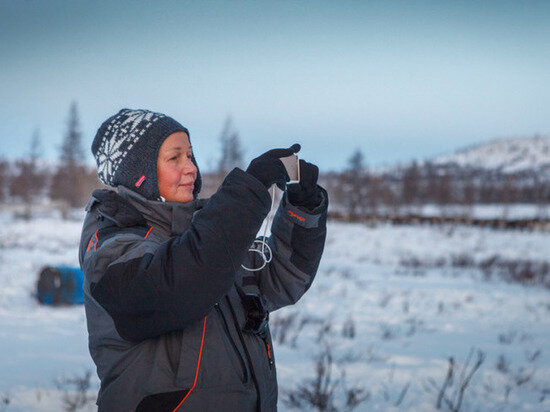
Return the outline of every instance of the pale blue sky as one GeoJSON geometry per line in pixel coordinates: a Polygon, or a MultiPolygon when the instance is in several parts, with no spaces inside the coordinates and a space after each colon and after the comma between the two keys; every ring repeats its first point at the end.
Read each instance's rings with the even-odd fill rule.
{"type": "Polygon", "coordinates": [[[384,1],[376,2],[354,1],[73,1],[0,0],[0,156],[16,157],[26,153],[33,130],[39,126],[46,158],[56,159],[71,99],[78,102],[87,155],[91,158],[89,147],[99,124],[122,107],[147,108],[171,115],[189,128],[200,168],[206,169],[218,154],[218,137],[225,117],[230,113],[241,135],[247,161],[268,149],[302,143],[302,157],[319,165],[324,171],[342,168],[354,149],[360,146],[370,164],[388,164],[448,152],[463,146],[500,137],[550,133],[550,1],[384,1]]]}

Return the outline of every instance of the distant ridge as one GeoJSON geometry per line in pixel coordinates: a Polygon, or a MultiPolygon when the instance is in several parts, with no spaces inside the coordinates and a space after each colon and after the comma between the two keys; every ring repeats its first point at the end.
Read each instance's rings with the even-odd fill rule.
{"type": "Polygon", "coordinates": [[[454,164],[461,167],[470,167],[478,169],[496,170],[505,173],[516,173],[530,171],[542,172],[545,174],[550,172],[550,136],[536,136],[530,137],[520,137],[496,139],[486,143],[479,144],[458,150],[452,154],[438,156],[428,160],[432,163],[440,166],[454,164]]]}

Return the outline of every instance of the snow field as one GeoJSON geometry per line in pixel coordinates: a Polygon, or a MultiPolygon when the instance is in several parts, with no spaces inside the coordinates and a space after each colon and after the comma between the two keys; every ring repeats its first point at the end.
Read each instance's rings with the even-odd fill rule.
{"type": "MultiPolygon", "coordinates": [[[[543,410],[550,407],[547,391],[550,386],[550,364],[546,348],[550,339],[548,290],[542,287],[526,287],[496,279],[484,282],[477,268],[457,269],[449,266],[452,254],[469,256],[475,261],[497,254],[508,259],[528,259],[546,261],[550,247],[547,234],[505,231],[463,227],[394,227],[387,225],[371,228],[361,225],[331,222],[328,226],[328,238],[320,270],[310,290],[298,304],[272,314],[272,328],[277,342],[279,319],[295,315],[295,329],[308,317],[318,320],[302,327],[298,336],[274,347],[279,366],[279,392],[282,397],[316,375],[313,358],[328,343],[334,356],[332,379],[337,380],[345,369],[346,380],[367,391],[371,396],[355,410],[435,410],[436,400],[448,369],[448,359],[452,356],[460,368],[472,349],[474,360],[478,349],[484,352],[485,359],[465,392],[461,410],[543,410]],[[399,263],[405,258],[425,262],[439,261],[439,267],[403,268],[399,263]],[[345,336],[345,324],[353,319],[356,337],[345,336]],[[509,364],[507,368],[496,369],[500,358],[509,364]],[[328,323],[331,328],[319,339],[320,332],[328,323]],[[405,396],[398,402],[405,387],[405,396]]],[[[346,391],[337,384],[334,404],[344,411],[346,391]]],[[[455,386],[447,391],[452,401],[455,386]]]]}
{"type": "MultiPolygon", "coordinates": [[[[469,256],[474,263],[496,255],[504,258],[548,262],[550,243],[548,233],[508,231],[463,227],[396,226],[384,225],[372,228],[363,225],[329,222],[326,247],[316,279],[308,292],[296,305],[271,313],[271,324],[279,383],[279,411],[294,410],[285,400],[289,394],[316,376],[315,358],[329,347],[333,362],[331,378],[334,385],[334,405],[344,411],[348,390],[356,388],[369,397],[354,410],[435,410],[437,398],[446,376],[450,357],[456,361],[455,379],[444,394],[454,403],[461,370],[471,350],[470,371],[480,349],[486,356],[464,393],[461,410],[550,410],[550,302],[548,288],[504,282],[497,275],[486,282],[476,266],[461,268],[452,265],[453,256],[469,256]],[[411,261],[418,262],[415,266],[404,264],[411,261]]],[[[95,368],[88,353],[84,307],[49,308],[38,305],[31,295],[38,271],[45,264],[78,265],[77,252],[81,221],[62,221],[53,215],[26,222],[0,216],[0,349],[0,401],[8,397],[11,403],[0,407],[8,411],[59,411],[68,388],[55,385],[60,379],[83,375],[88,370],[92,372],[89,396],[94,397],[98,386],[95,368]]],[[[94,410],[92,399],[83,410],[94,410]]]]}

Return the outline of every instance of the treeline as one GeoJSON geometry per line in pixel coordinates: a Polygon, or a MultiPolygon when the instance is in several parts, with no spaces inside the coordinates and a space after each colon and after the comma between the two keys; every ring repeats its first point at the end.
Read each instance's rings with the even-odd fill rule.
{"type": "MultiPolygon", "coordinates": [[[[331,210],[350,219],[362,218],[366,216],[420,214],[424,205],[439,205],[444,213],[452,206],[461,206],[461,213],[468,213],[474,204],[502,204],[527,203],[539,205],[544,214],[550,199],[550,182],[533,171],[513,174],[462,167],[456,164],[437,165],[429,162],[413,163],[407,166],[375,171],[367,167],[363,153],[357,149],[350,157],[344,170],[339,172],[321,173],[320,182],[328,190],[331,202],[331,210]]],[[[52,202],[66,215],[69,209],[83,206],[94,189],[102,187],[97,177],[96,168],[85,161],[77,104],[73,102],[69,109],[65,134],[60,148],[58,161],[49,165],[42,159],[42,147],[38,130],[32,137],[28,152],[24,157],[14,161],[0,159],[0,203],[23,205],[22,217],[31,218],[33,204],[52,202]]],[[[236,167],[246,168],[239,134],[229,116],[223,125],[219,138],[219,160],[208,162],[209,172],[202,170],[203,186],[200,197],[209,197],[215,192],[229,171],[236,167]]],[[[507,206],[502,210],[507,214],[507,206]]]]}
{"type": "MultiPolygon", "coordinates": [[[[46,203],[60,209],[63,217],[67,217],[71,208],[80,208],[84,206],[93,190],[106,187],[98,180],[96,168],[85,161],[89,154],[84,150],[77,103],[72,102],[67,118],[66,129],[57,161],[50,164],[43,159],[41,138],[38,129],[32,135],[28,151],[22,158],[12,161],[0,158],[0,204],[16,206],[16,213],[20,218],[29,219],[33,216],[33,206],[46,203]]],[[[203,178],[203,188],[199,197],[209,197],[215,192],[227,174],[235,167],[245,168],[244,159],[244,151],[241,146],[239,133],[233,124],[231,117],[226,118],[219,137],[220,151],[219,159],[214,165],[210,161],[208,166],[212,172],[201,171],[203,178]]]]}
{"type": "Polygon", "coordinates": [[[456,164],[437,165],[429,162],[418,163],[414,162],[406,167],[394,168],[387,171],[370,171],[365,163],[364,156],[360,150],[356,150],[349,159],[347,167],[344,171],[324,174],[320,179],[327,188],[336,211],[351,219],[368,216],[387,215],[420,214],[425,205],[439,205],[443,212],[456,213],[450,210],[454,206],[461,206],[461,213],[471,213],[471,209],[474,204],[504,204],[503,212],[506,216],[508,205],[516,203],[528,203],[538,205],[540,211],[546,213],[546,207],[550,201],[550,182],[533,171],[509,174],[498,171],[462,167],[456,164]]]}
{"type": "Polygon", "coordinates": [[[25,208],[19,212],[23,218],[30,219],[32,212],[32,205],[49,201],[54,201],[65,217],[70,208],[82,206],[95,188],[101,187],[95,168],[86,164],[80,127],[79,116],[76,101],[70,105],[64,138],[60,150],[59,159],[53,166],[42,159],[42,145],[39,130],[34,131],[27,155],[17,160],[11,162],[5,159],[0,159],[0,202],[5,203],[21,204],[25,208]]]}

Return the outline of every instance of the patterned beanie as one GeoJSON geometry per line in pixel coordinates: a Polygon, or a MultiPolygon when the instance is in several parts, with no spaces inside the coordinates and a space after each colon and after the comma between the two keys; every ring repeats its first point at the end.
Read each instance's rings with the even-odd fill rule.
{"type": "MultiPolygon", "coordinates": [[[[161,200],[158,187],[157,172],[157,160],[160,147],[166,138],[175,132],[183,131],[189,135],[188,130],[172,118],[163,114],[145,110],[122,109],[115,115],[106,120],[99,128],[92,144],[91,150],[96,160],[99,179],[105,184],[112,187],[124,186],[140,194],[150,200],[161,200]]],[[[196,161],[193,154],[192,161],[197,167],[197,177],[194,184],[193,196],[195,200],[201,189],[201,178],[196,161]]]]}

